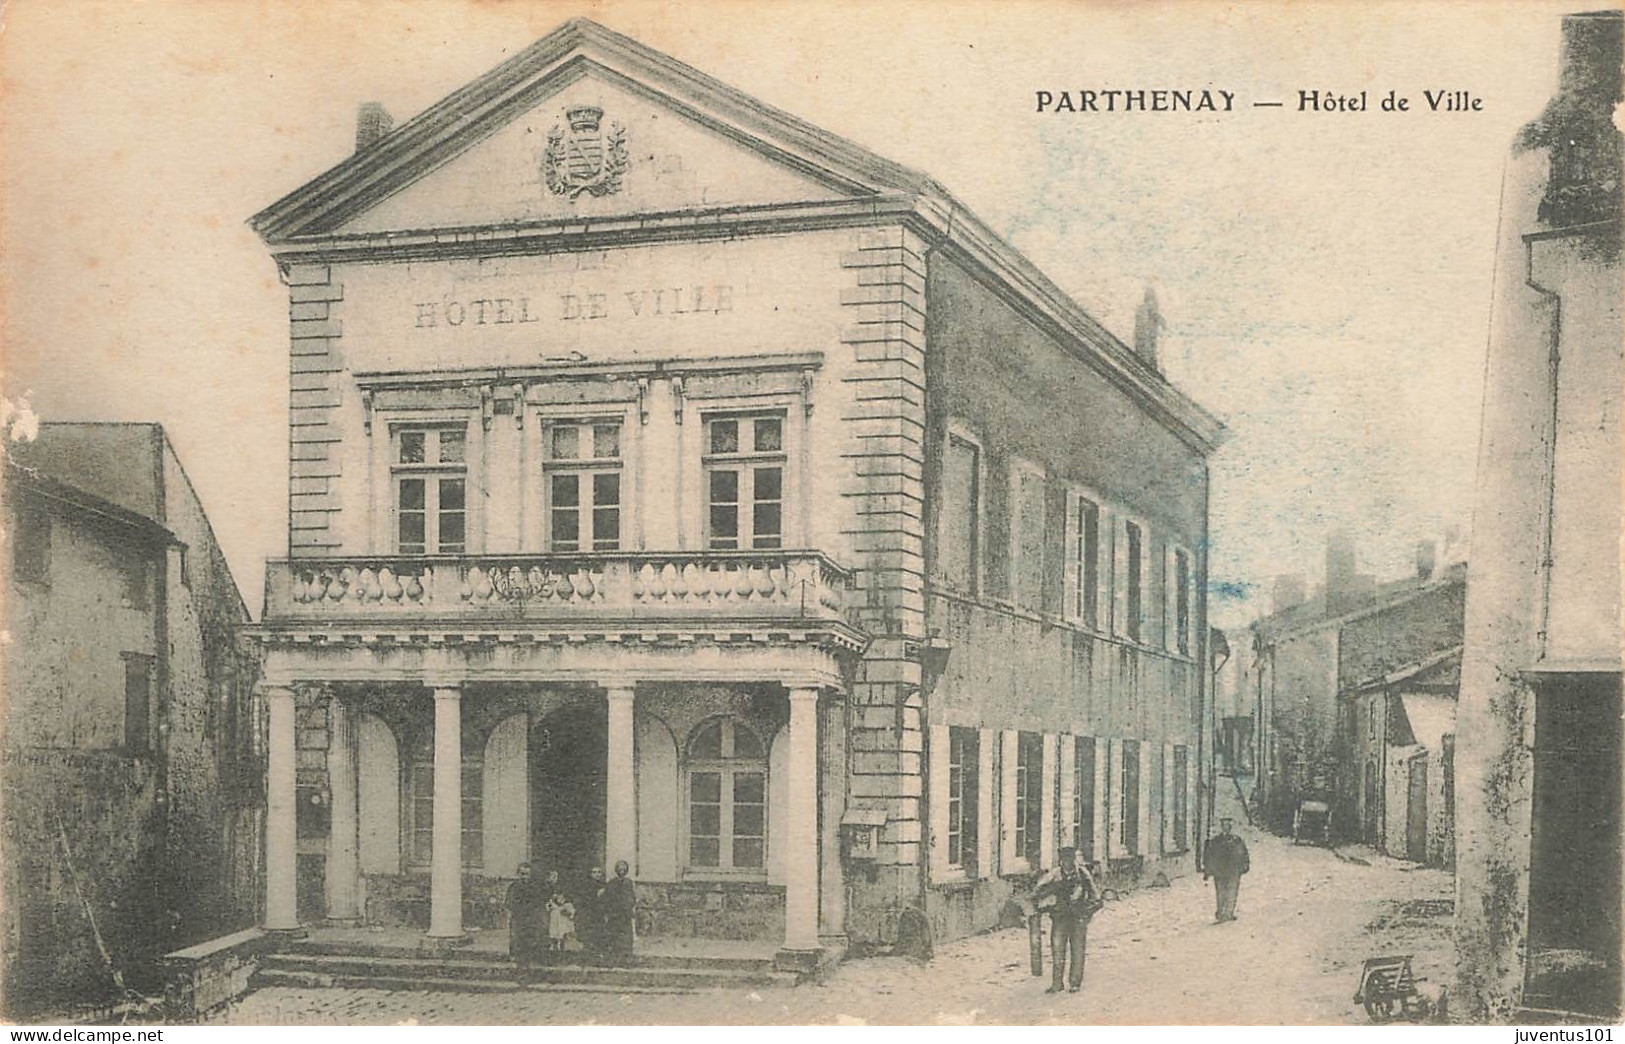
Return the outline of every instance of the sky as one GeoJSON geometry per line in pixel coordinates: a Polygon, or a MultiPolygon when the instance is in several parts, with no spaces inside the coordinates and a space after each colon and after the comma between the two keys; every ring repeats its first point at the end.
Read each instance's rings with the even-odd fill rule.
{"type": "Polygon", "coordinates": [[[358,103],[380,101],[401,123],[574,15],[591,17],[766,101],[937,179],[1125,340],[1145,286],[1156,288],[1167,325],[1161,350],[1170,379],[1226,422],[1228,440],[1213,458],[1210,543],[1214,622],[1231,627],[1267,609],[1270,578],[1295,571],[1318,578],[1326,534],[1341,527],[1357,538],[1362,569],[1387,579],[1410,569],[1416,541],[1469,525],[1501,172],[1515,130],[1538,113],[1555,85],[1559,18],[1573,3],[1248,4],[1108,3],[650,3],[181,0],[13,0],[0,11],[0,244],[0,390],[47,420],[154,420],[163,423],[203,501],[240,586],[257,615],[263,564],[286,546],[286,290],[246,219],[350,153],[358,103]],[[1232,113],[1037,113],[1036,94],[1116,87],[1230,90],[1232,113]],[[1368,94],[1370,112],[1298,112],[1299,91],[1368,94]],[[1479,112],[1429,113],[1423,91],[1466,91],[1483,102],[1479,112]],[[1391,90],[1412,100],[1409,113],[1381,113],[1378,102],[1391,90]]]}

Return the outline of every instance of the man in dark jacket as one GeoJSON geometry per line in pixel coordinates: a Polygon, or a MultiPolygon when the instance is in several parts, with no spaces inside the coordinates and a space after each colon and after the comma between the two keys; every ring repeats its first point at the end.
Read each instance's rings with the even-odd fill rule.
{"type": "Polygon", "coordinates": [[[1235,822],[1230,818],[1221,818],[1220,823],[1221,832],[1207,842],[1202,869],[1205,881],[1211,876],[1215,883],[1216,899],[1215,924],[1236,920],[1235,911],[1241,877],[1250,870],[1250,859],[1246,843],[1231,831],[1235,822]]]}
{"type": "Polygon", "coordinates": [[[518,965],[522,977],[528,974],[541,949],[541,908],[545,901],[541,884],[532,877],[530,863],[521,863],[518,868],[518,878],[510,886],[507,893],[507,905],[509,914],[510,958],[518,965]]]}
{"type": "Polygon", "coordinates": [[[1061,992],[1064,972],[1069,992],[1080,990],[1084,970],[1087,927],[1099,904],[1097,888],[1088,871],[1078,865],[1075,850],[1063,847],[1058,854],[1061,865],[1040,878],[1033,894],[1033,902],[1040,915],[1046,910],[1051,916],[1052,983],[1046,992],[1061,992]]]}

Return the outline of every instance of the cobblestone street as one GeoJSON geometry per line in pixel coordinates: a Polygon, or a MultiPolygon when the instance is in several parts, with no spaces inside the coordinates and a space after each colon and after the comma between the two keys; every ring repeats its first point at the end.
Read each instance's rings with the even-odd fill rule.
{"type": "Polygon", "coordinates": [[[1170,889],[1143,889],[1107,906],[1091,927],[1085,984],[1080,994],[1046,995],[1047,980],[1028,975],[1026,931],[1006,930],[941,945],[929,966],[894,957],[848,962],[824,983],[784,989],[717,990],[688,994],[626,994],[519,989],[495,995],[269,988],[250,995],[215,1020],[227,1024],[1008,1024],[1364,1024],[1365,1013],[1351,1001],[1363,959],[1385,953],[1414,953],[1416,975],[1448,983],[1451,965],[1448,874],[1357,850],[1338,854],[1247,832],[1254,870],[1243,882],[1238,922],[1212,925],[1212,891],[1195,874],[1174,881],[1170,889]]]}

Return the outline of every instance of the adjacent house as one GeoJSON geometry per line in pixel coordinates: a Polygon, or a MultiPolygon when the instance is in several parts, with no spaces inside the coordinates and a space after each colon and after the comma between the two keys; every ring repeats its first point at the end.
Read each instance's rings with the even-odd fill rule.
{"type": "Polygon", "coordinates": [[[32,443],[9,445],[5,462],[4,559],[8,641],[4,648],[4,832],[1,839],[4,1009],[17,1016],[117,998],[117,986],[152,989],[155,958],[169,950],[254,923],[259,895],[262,789],[253,700],[259,650],[237,633],[249,617],[199,501],[162,429],[156,425],[47,423],[32,443]]]}
{"type": "Polygon", "coordinates": [[[1277,584],[1278,593],[1305,600],[1284,606],[1254,625],[1245,646],[1249,662],[1240,690],[1255,694],[1261,725],[1254,796],[1264,822],[1278,832],[1291,832],[1299,808],[1305,800],[1329,805],[1333,839],[1367,843],[1391,855],[1444,866],[1452,858],[1452,785],[1449,773],[1466,578],[1463,562],[1436,568],[1432,543],[1419,546],[1415,575],[1383,584],[1355,572],[1353,545],[1345,538],[1334,538],[1327,550],[1327,587],[1306,598],[1300,583],[1277,584]]]}
{"type": "Polygon", "coordinates": [[[910,910],[946,937],[991,927],[1005,902],[1073,843],[1122,875],[1187,868],[1197,839],[1194,762],[1205,695],[1207,464],[1221,425],[1162,377],[1152,335],[1137,353],[1105,329],[938,184],[589,21],[572,21],[395,130],[378,105],[363,107],[354,155],[253,218],[290,292],[289,555],[269,563],[263,623],[269,728],[266,928],[286,932],[321,921],[416,925],[440,943],[502,920],[501,897],[522,860],[575,877],[625,859],[639,884],[641,933],[766,941],[793,965],[842,949],[894,942],[910,910]]]}
{"type": "Polygon", "coordinates": [[[1615,10],[1565,17],[1558,92],[1514,144],[1505,172],[1482,423],[1456,747],[1458,979],[1451,1007],[1477,1020],[1618,1019],[1621,982],[1621,631],[1620,598],[1622,343],[1620,241],[1625,146],[1615,121],[1625,76],[1625,16],[1615,10]]]}

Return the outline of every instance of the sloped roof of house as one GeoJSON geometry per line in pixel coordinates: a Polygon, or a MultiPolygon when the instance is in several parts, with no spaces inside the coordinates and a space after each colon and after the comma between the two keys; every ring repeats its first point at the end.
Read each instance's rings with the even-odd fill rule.
{"type": "Polygon", "coordinates": [[[1356,682],[1348,691],[1356,692],[1385,687],[1446,690],[1459,687],[1463,645],[1459,645],[1436,652],[1415,661],[1356,682]]]}
{"type": "Polygon", "coordinates": [[[47,476],[37,469],[9,459],[5,461],[6,485],[15,491],[21,491],[53,504],[61,514],[99,528],[115,530],[126,537],[155,548],[182,545],[181,541],[166,527],[151,518],[69,484],[47,476]]]}

